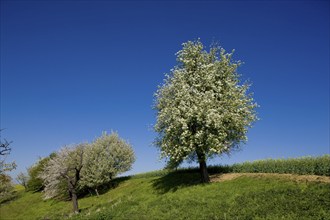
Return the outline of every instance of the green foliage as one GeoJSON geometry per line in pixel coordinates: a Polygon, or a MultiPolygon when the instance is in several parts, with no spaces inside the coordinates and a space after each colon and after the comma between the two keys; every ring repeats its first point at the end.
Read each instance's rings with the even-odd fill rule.
{"type": "MultiPolygon", "coordinates": [[[[54,158],[56,155],[55,151],[49,155],[49,156],[44,158],[40,158],[35,164],[28,168],[28,174],[29,178],[27,182],[27,191],[36,192],[40,192],[43,190],[45,186],[43,181],[40,177],[41,174],[48,163],[50,159],[54,158]]],[[[58,200],[66,200],[70,199],[69,194],[67,188],[67,183],[65,180],[61,180],[59,184],[58,185],[58,194],[55,198],[58,200]]]]}
{"type": "Polygon", "coordinates": [[[330,155],[324,155],[319,157],[307,157],[288,159],[272,159],[262,160],[251,162],[247,162],[239,164],[235,164],[231,166],[231,171],[241,173],[283,173],[300,174],[321,175],[330,176],[330,155]]]}
{"type": "Polygon", "coordinates": [[[54,157],[57,154],[53,153],[48,156],[49,157],[41,158],[33,165],[29,168],[28,169],[29,180],[27,182],[27,190],[35,192],[42,191],[44,187],[43,181],[39,176],[44,169],[50,159],[54,157]]]}

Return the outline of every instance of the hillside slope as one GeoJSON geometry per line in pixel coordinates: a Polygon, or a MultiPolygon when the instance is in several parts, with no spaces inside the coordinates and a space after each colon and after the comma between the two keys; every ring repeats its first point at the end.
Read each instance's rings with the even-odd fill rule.
{"type": "Polygon", "coordinates": [[[299,180],[271,175],[244,175],[228,181],[215,182],[208,184],[199,184],[199,173],[178,173],[165,174],[153,173],[115,179],[116,187],[105,192],[98,197],[92,196],[81,198],[79,202],[81,213],[72,217],[70,213],[71,202],[43,201],[40,193],[20,192],[19,198],[8,204],[4,204],[0,206],[1,219],[62,219],[66,218],[81,219],[282,219],[330,219],[330,183],[318,181],[299,180]]]}

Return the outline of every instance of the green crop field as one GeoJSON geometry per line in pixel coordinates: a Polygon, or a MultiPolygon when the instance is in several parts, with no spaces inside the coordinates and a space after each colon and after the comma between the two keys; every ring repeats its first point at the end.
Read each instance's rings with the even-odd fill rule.
{"type": "MultiPolygon", "coordinates": [[[[71,201],[42,200],[42,194],[29,192],[19,189],[15,200],[2,204],[0,208],[1,219],[104,219],[209,219],[330,219],[330,182],[327,175],[316,178],[295,179],[295,174],[292,179],[284,175],[243,175],[234,179],[206,184],[199,184],[200,175],[194,169],[188,169],[175,172],[158,171],[127,177],[115,178],[112,188],[103,191],[99,197],[88,195],[79,199],[80,214],[71,215],[71,201]]],[[[229,174],[221,174],[224,176],[229,174]]]]}

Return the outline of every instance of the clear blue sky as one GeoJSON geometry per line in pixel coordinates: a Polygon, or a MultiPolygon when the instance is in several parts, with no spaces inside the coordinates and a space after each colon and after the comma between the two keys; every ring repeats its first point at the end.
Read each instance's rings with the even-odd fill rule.
{"type": "Polygon", "coordinates": [[[92,140],[104,131],[115,130],[132,144],[136,153],[137,160],[129,174],[163,168],[163,162],[159,162],[157,148],[150,146],[156,135],[152,130],[156,113],[152,109],[153,95],[164,76],[176,63],[175,53],[180,49],[183,42],[200,37],[203,43],[208,45],[215,39],[228,51],[236,49],[235,57],[245,63],[239,70],[244,79],[250,79],[253,83],[252,90],[260,107],[258,111],[260,119],[250,131],[248,143],[230,157],[225,156],[215,159],[209,163],[232,163],[255,159],[296,157],[329,153],[329,1],[224,1],[214,2],[182,1],[157,2],[111,1],[1,1],[1,119],[2,137],[12,141],[13,150],[7,161],[16,160],[18,167],[14,174],[33,164],[41,156],[46,156],[64,145],[92,140]]]}

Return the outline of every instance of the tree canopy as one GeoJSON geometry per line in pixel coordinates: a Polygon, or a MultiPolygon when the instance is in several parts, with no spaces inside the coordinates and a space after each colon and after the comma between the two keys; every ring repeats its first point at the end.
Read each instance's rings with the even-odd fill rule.
{"type": "Polygon", "coordinates": [[[195,41],[189,41],[183,44],[183,49],[177,53],[177,57],[178,65],[173,68],[155,94],[156,99],[155,108],[157,111],[157,122],[154,129],[160,134],[156,140],[156,145],[161,149],[161,155],[175,161],[180,161],[189,157],[194,160],[197,159],[200,164],[202,179],[203,182],[208,182],[209,179],[206,168],[206,162],[208,158],[225,153],[229,153],[247,140],[247,132],[257,118],[255,109],[257,105],[252,97],[252,93],[247,93],[250,86],[247,82],[241,83],[237,69],[242,62],[232,60],[233,53],[226,53],[224,49],[216,45],[211,46],[210,50],[206,51],[200,39],[195,41]]]}
{"type": "Polygon", "coordinates": [[[97,189],[104,184],[109,182],[113,178],[119,174],[130,170],[135,160],[134,152],[129,144],[125,140],[121,139],[117,133],[113,133],[109,134],[104,133],[101,137],[97,138],[93,143],[86,148],[85,152],[84,167],[82,173],[81,185],[86,186],[92,188],[98,193],[97,189]]]}

